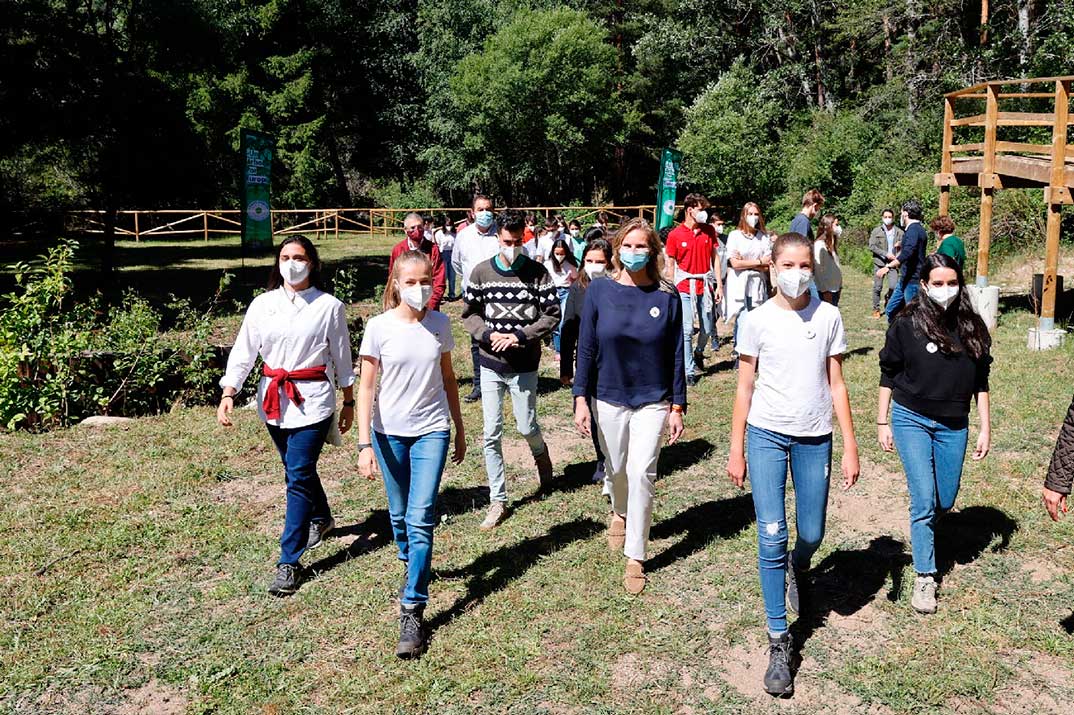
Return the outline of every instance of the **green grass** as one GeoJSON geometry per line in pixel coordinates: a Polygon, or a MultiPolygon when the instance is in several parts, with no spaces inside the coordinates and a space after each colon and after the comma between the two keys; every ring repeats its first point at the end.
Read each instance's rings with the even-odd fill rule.
{"type": "MultiPolygon", "coordinates": [[[[796,698],[780,703],[760,694],[763,624],[751,502],[731,486],[724,473],[733,382],[726,348],[692,397],[684,443],[664,450],[654,516],[650,586],[636,599],[621,590],[622,558],[608,553],[603,537],[605,503],[588,479],[593,466],[589,441],[572,432],[569,393],[556,388],[551,360],[545,360],[539,413],[565,486],[541,499],[527,458],[509,459],[509,491],[516,513],[491,535],[476,530],[487,498],[480,446],[480,406],[464,406],[470,449],[461,467],[448,467],[442,488],[443,522],[437,530],[429,617],[437,627],[428,655],[414,663],[395,660],[395,594],[401,571],[388,540],[383,487],[358,477],[353,446],[325,451],[320,470],[343,535],[304,558],[321,572],[289,600],[266,596],[283,514],[282,469],[256,414],[244,410],[231,431],[216,427],[212,409],[181,409],[118,429],[0,435],[0,478],[7,496],[0,505],[0,559],[5,599],[0,607],[0,712],[113,712],[270,713],[756,713],[1065,712],[1074,692],[1074,638],[1060,624],[1074,609],[1074,582],[1069,565],[1074,521],[1052,526],[1039,503],[1039,488],[1074,381],[1074,344],[1047,354],[1025,351],[1028,313],[1003,314],[995,344],[993,453],[982,463],[967,463],[960,509],[945,544],[958,562],[945,580],[939,615],[924,619],[910,612],[906,493],[897,458],[877,450],[873,430],[881,323],[868,318],[869,280],[848,274],[843,307],[853,355],[845,362],[862,452],[863,480],[850,493],[833,493],[826,542],[816,559],[820,608],[796,627],[807,634],[796,698]]],[[[469,345],[457,331],[456,369],[469,390],[469,345]]],[[[208,273],[227,267],[215,260],[186,270],[208,273]]],[[[525,452],[508,430],[509,456],[525,452]]]]}

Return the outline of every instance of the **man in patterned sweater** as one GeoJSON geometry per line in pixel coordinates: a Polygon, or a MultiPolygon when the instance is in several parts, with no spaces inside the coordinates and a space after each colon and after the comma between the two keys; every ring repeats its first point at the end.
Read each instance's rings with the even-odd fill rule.
{"type": "Polygon", "coordinates": [[[473,267],[464,296],[465,306],[462,315],[465,328],[479,345],[480,379],[484,424],[484,452],[490,491],[490,505],[481,529],[488,530],[498,525],[506,515],[506,484],[502,444],[504,394],[509,391],[517,428],[528,443],[536,464],[541,487],[549,487],[552,476],[552,463],[537,420],[536,406],[539,363],[543,338],[553,332],[560,320],[559,302],[549,274],[541,264],[523,254],[525,215],[518,211],[506,210],[499,215],[499,254],[473,267]]]}

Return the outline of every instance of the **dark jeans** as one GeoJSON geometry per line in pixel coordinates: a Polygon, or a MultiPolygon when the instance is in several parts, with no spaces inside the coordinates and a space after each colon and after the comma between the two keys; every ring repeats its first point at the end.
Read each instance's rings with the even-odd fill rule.
{"type": "Polygon", "coordinates": [[[471,337],[471,352],[473,371],[472,391],[480,395],[481,389],[480,365],[479,360],[479,343],[471,337]]]}
{"type": "Polygon", "coordinates": [[[285,469],[286,487],[286,510],[284,527],[280,542],[281,549],[280,564],[297,564],[306,547],[310,521],[327,522],[331,517],[331,511],[317,472],[317,464],[331,421],[330,417],[321,422],[308,426],[296,428],[282,428],[272,425],[266,426],[279,452],[285,469]]]}
{"type": "Polygon", "coordinates": [[[916,296],[919,291],[919,283],[915,280],[913,280],[904,285],[900,282],[893,292],[886,306],[885,310],[889,323],[893,320],[895,315],[908,303],[916,296]]]}

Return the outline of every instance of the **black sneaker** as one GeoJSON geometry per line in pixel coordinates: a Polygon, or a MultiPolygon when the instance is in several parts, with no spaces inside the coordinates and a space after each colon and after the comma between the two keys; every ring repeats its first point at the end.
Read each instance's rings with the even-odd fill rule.
{"type": "Polygon", "coordinates": [[[691,374],[693,375],[688,375],[686,381],[688,386],[697,386],[700,380],[697,375],[691,374]]]}
{"type": "Polygon", "coordinates": [[[303,570],[300,564],[278,564],[275,576],[272,582],[268,588],[268,592],[273,596],[282,597],[291,595],[297,591],[303,579],[303,570]]]}
{"type": "Polygon", "coordinates": [[[793,694],[793,675],[791,669],[792,647],[792,637],[788,630],[778,637],[769,636],[769,664],[764,676],[764,690],[772,696],[789,696],[793,694]]]}
{"type": "Polygon", "coordinates": [[[330,517],[328,521],[317,521],[311,522],[309,530],[308,540],[306,548],[313,549],[322,544],[325,537],[335,528],[335,519],[330,517]]]}
{"type": "Polygon", "coordinates": [[[478,389],[473,389],[464,399],[465,402],[470,403],[477,402],[481,400],[481,391],[478,389]]]}
{"type": "Polygon", "coordinates": [[[425,650],[425,638],[423,622],[424,605],[415,604],[413,605],[401,604],[399,617],[400,629],[400,636],[396,651],[397,658],[408,659],[417,657],[425,650]]]}
{"type": "Polygon", "coordinates": [[[792,552],[788,552],[786,564],[786,607],[792,612],[797,615],[801,613],[800,594],[800,584],[804,577],[804,572],[797,569],[793,560],[792,552]]]}
{"type": "Polygon", "coordinates": [[[703,352],[699,351],[694,351],[693,356],[694,362],[697,369],[704,369],[704,356],[703,352]]]}
{"type": "Polygon", "coordinates": [[[541,490],[545,490],[551,488],[553,481],[553,467],[547,445],[544,453],[535,458],[535,464],[538,472],[539,484],[541,490]]]}

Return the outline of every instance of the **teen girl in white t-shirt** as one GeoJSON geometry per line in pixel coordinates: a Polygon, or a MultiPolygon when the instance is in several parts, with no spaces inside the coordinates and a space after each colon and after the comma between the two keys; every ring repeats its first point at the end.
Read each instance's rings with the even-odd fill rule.
{"type": "Polygon", "coordinates": [[[813,270],[813,248],[806,237],[793,233],[779,235],[772,248],[778,295],[743,316],[738,338],[739,371],[727,472],[736,486],[743,488],[748,466],[758,526],[759,566],[769,634],[769,665],[763,681],[766,691],[777,696],[793,693],[793,674],[790,667],[792,644],[787,625],[787,607],[798,613],[800,581],[824,535],[832,450],[832,417],[833,407],[843,436],[844,452],[842,459],[843,489],[849,489],[858,479],[859,463],[848,394],[841,365],[847,342],[838,308],[810,296],[808,288],[813,270]],[[797,540],[793,553],[788,553],[785,495],[788,465],[795,485],[797,540]]]}
{"type": "Polygon", "coordinates": [[[372,480],[379,466],[387,493],[390,518],[400,560],[406,564],[406,575],[400,598],[400,637],[396,652],[400,658],[416,657],[425,649],[423,613],[428,597],[437,492],[447,457],[451,420],[456,428],[452,461],[460,464],[467,448],[451,354],[454,344],[448,316],[426,308],[432,289],[432,264],[422,251],[409,251],[396,258],[384,295],[384,312],[368,321],[360,349],[361,371],[358,399],[359,471],[372,480]],[[375,387],[378,371],[381,385],[375,387]]]}

